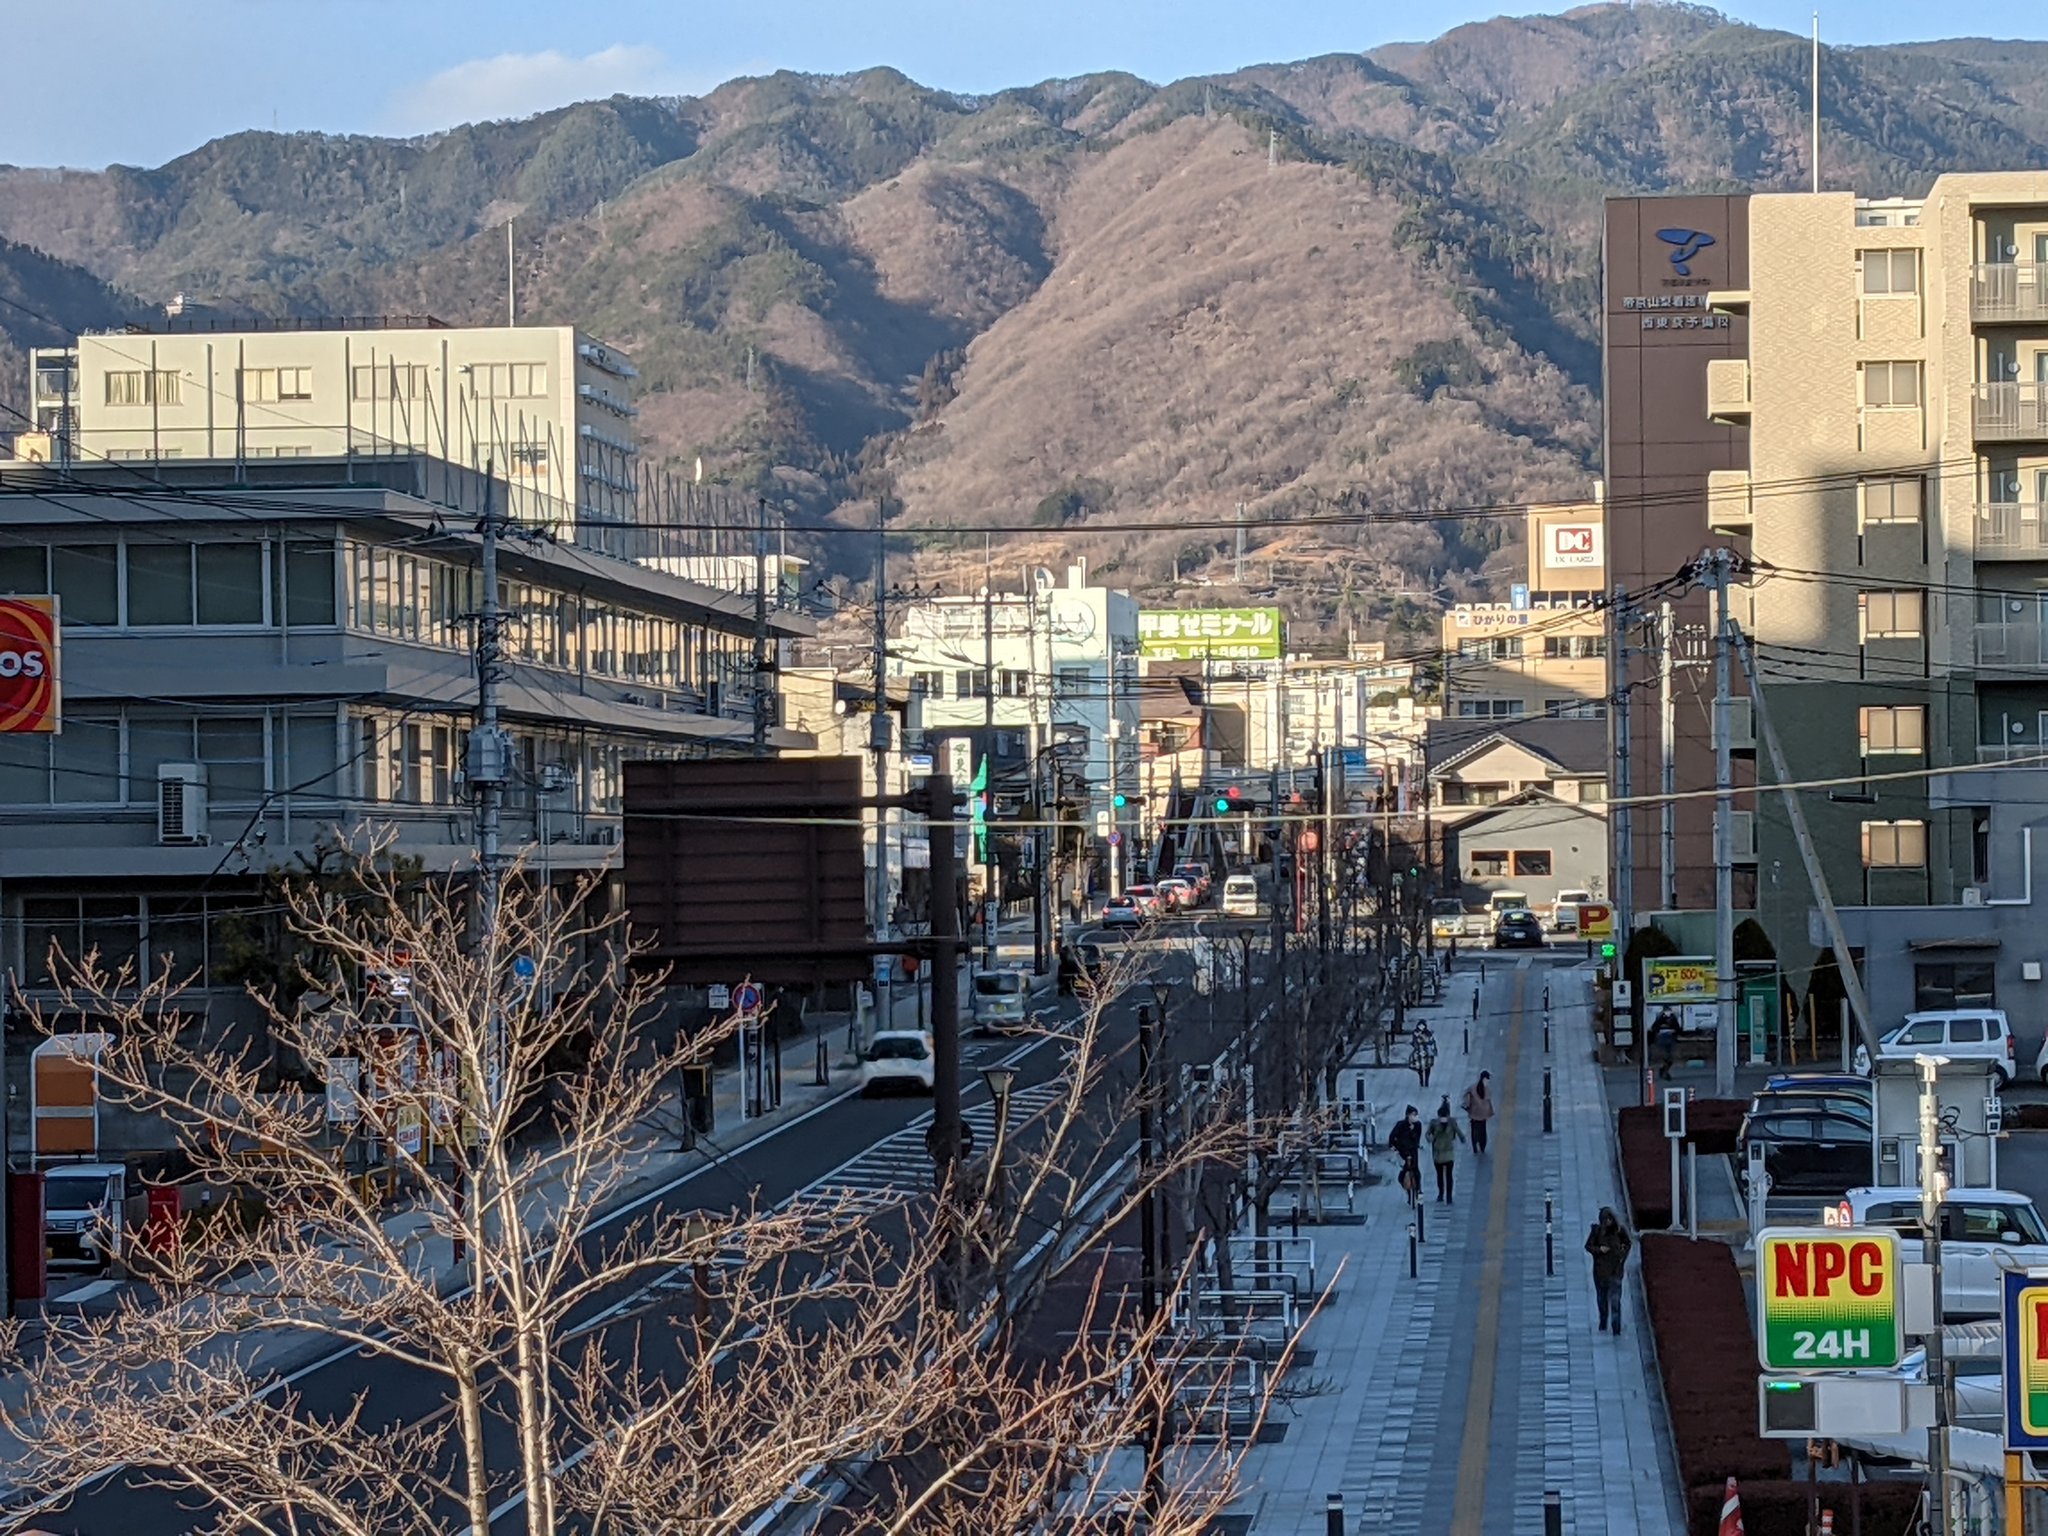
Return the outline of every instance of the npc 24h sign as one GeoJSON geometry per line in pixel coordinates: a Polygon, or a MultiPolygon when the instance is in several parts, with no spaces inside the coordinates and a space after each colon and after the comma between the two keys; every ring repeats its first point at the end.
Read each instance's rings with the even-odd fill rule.
{"type": "Polygon", "coordinates": [[[1898,1253],[1895,1233],[1885,1229],[1776,1228],[1763,1230],[1758,1239],[1758,1347],[1760,1364],[1768,1371],[1806,1373],[1896,1368],[1903,1357],[1898,1253]]]}

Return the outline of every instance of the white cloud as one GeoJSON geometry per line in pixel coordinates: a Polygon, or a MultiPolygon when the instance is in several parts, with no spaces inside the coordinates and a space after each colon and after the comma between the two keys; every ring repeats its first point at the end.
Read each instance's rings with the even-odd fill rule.
{"type": "Polygon", "coordinates": [[[603,98],[618,93],[638,95],[682,94],[707,88],[709,82],[687,79],[657,46],[636,44],[616,44],[584,57],[572,57],[557,50],[521,54],[509,53],[460,63],[394,93],[383,114],[386,131],[402,135],[430,132],[469,122],[527,116],[576,101],[603,98]]]}

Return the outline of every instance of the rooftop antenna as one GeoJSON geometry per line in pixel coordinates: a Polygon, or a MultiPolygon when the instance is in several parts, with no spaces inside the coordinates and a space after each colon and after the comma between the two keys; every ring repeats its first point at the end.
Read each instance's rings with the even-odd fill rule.
{"type": "Polygon", "coordinates": [[[507,239],[507,326],[516,326],[516,283],[514,261],[514,219],[508,218],[506,225],[507,239]]]}
{"type": "Polygon", "coordinates": [[[1820,137],[1820,33],[1817,8],[1813,13],[1812,25],[1811,102],[1811,133],[1812,191],[1817,194],[1821,191],[1820,137]]]}

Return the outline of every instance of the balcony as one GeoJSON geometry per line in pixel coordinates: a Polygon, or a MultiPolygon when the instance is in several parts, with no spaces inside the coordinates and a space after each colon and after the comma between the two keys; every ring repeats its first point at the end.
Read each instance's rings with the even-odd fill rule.
{"type": "Polygon", "coordinates": [[[1973,416],[1974,433],[1976,441],[2048,440],[2048,385],[2037,381],[1982,383],[1974,385],[1973,416]]]}
{"type": "Polygon", "coordinates": [[[2011,323],[2048,321],[2048,264],[2029,262],[1978,263],[1972,267],[1971,316],[1973,323],[2011,323]]]}
{"type": "Polygon", "coordinates": [[[1985,765],[2009,762],[2038,763],[2044,755],[2044,747],[2039,742],[2019,742],[2015,743],[1980,743],[1977,748],[1976,762],[1985,765]]]}
{"type": "Polygon", "coordinates": [[[2030,618],[2010,623],[1978,623],[1975,627],[1975,659],[1978,667],[1986,669],[2039,669],[2048,659],[2048,631],[2038,619],[2030,618]]]}
{"type": "Polygon", "coordinates": [[[2048,524],[2043,520],[2048,508],[2037,502],[1979,503],[1976,509],[1975,558],[1979,560],[2048,560],[2048,524]]]}
{"type": "Polygon", "coordinates": [[[1752,414],[1750,366],[1746,358],[1709,360],[1707,367],[1708,416],[1715,421],[1730,422],[1746,422],[1752,414]]]}

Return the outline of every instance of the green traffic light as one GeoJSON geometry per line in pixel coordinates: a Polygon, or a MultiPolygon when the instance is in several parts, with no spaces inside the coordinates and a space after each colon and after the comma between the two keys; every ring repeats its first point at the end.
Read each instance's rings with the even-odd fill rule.
{"type": "Polygon", "coordinates": [[[1126,807],[1128,803],[1128,798],[1124,793],[1118,792],[1113,797],[1113,804],[1115,808],[1121,809],[1126,807]]]}
{"type": "Polygon", "coordinates": [[[1218,797],[1214,803],[1214,810],[1219,814],[1226,814],[1232,809],[1232,803],[1228,798],[1218,797]]]}
{"type": "Polygon", "coordinates": [[[1602,942],[1601,951],[1601,958],[1610,960],[1616,957],[1617,947],[1613,941],[1602,942]]]}

